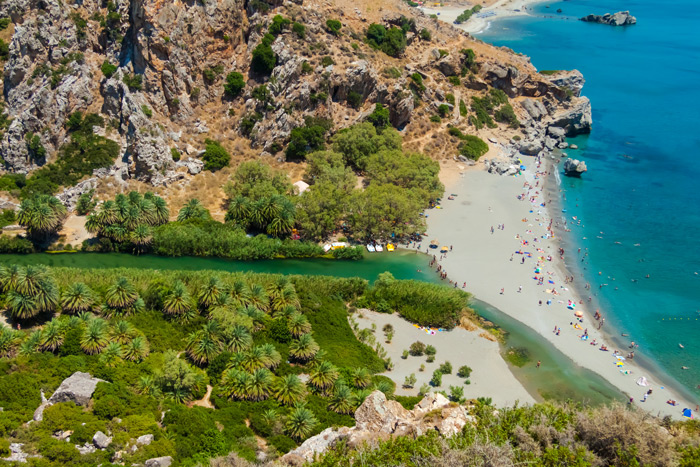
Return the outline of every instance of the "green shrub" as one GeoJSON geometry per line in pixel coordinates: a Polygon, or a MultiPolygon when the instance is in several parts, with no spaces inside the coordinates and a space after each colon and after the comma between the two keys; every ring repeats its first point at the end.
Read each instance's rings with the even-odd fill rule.
{"type": "Polygon", "coordinates": [[[483,155],[487,153],[489,149],[488,144],[479,138],[475,136],[469,135],[464,135],[462,138],[463,142],[460,143],[459,150],[462,155],[468,158],[473,160],[477,160],[483,155]]]}
{"type": "Polygon", "coordinates": [[[450,76],[447,78],[450,83],[455,86],[459,86],[461,83],[460,78],[457,76],[450,76]]]}
{"type": "Polygon", "coordinates": [[[103,74],[106,78],[111,78],[118,69],[119,68],[115,65],[114,65],[108,62],[110,61],[105,60],[101,66],[101,70],[103,74]]]}
{"type": "Polygon", "coordinates": [[[172,148],[171,149],[171,156],[174,162],[175,161],[176,162],[180,160],[181,159],[181,155],[178,149],[174,147],[172,148]]]}
{"type": "Polygon", "coordinates": [[[441,386],[442,382],[442,372],[439,371],[441,370],[435,370],[430,381],[430,385],[434,387],[438,387],[441,386]]]}
{"type": "Polygon", "coordinates": [[[438,114],[439,114],[441,118],[447,118],[450,114],[450,109],[448,105],[446,104],[440,104],[438,107],[438,114]]]}
{"type": "Polygon", "coordinates": [[[560,72],[562,70],[541,70],[540,69],[539,74],[545,75],[547,76],[556,74],[560,72]]]}
{"type": "Polygon", "coordinates": [[[240,127],[241,133],[245,136],[250,136],[253,129],[257,122],[261,121],[263,117],[259,112],[255,112],[255,113],[247,115],[242,118],[240,123],[240,127]]]}
{"type": "Polygon", "coordinates": [[[128,86],[130,90],[135,91],[140,91],[142,88],[142,81],[143,77],[139,74],[124,74],[122,81],[128,86]]]}
{"type": "Polygon", "coordinates": [[[431,117],[430,115],[429,121],[435,123],[441,123],[441,119],[440,116],[436,115],[432,115],[431,117]]]}
{"type": "Polygon", "coordinates": [[[445,96],[447,102],[452,105],[454,106],[455,104],[455,97],[453,94],[449,93],[445,96]]]}
{"type": "Polygon", "coordinates": [[[0,30],[4,30],[8,27],[11,22],[11,19],[7,17],[4,17],[0,18],[0,30]]]}
{"type": "Polygon", "coordinates": [[[374,111],[369,115],[367,117],[367,121],[373,124],[378,130],[383,129],[390,126],[390,116],[389,109],[384,107],[381,103],[376,103],[374,111]]]}
{"type": "Polygon", "coordinates": [[[324,56],[321,60],[321,64],[324,68],[335,64],[335,62],[332,57],[328,56],[324,56]]]}
{"type": "Polygon", "coordinates": [[[496,121],[508,124],[510,128],[516,129],[519,127],[520,123],[511,105],[510,104],[506,104],[494,112],[494,117],[496,121]]]}
{"type": "Polygon", "coordinates": [[[229,166],[230,162],[231,156],[219,142],[211,139],[205,139],[205,151],[201,159],[205,162],[204,166],[204,170],[208,170],[213,172],[225,167],[229,166]]]}
{"type": "Polygon", "coordinates": [[[451,374],[452,372],[452,367],[451,362],[447,361],[445,362],[439,366],[438,370],[443,374],[451,374]]]}
{"type": "Polygon", "coordinates": [[[462,378],[469,378],[471,374],[472,370],[469,366],[464,365],[460,367],[456,375],[462,378]]]}
{"type": "Polygon", "coordinates": [[[242,74],[238,72],[230,72],[226,77],[226,82],[224,85],[224,91],[226,95],[232,98],[238,97],[241,93],[246,84],[244,78],[242,74]]]}
{"type": "Polygon", "coordinates": [[[431,40],[431,33],[428,29],[424,28],[420,31],[420,37],[422,40],[429,41],[431,40]]]}
{"type": "Polygon", "coordinates": [[[274,16],[270,25],[268,32],[274,36],[281,34],[285,28],[291,24],[291,19],[285,18],[278,14],[274,16]]]}
{"type": "Polygon", "coordinates": [[[85,215],[91,211],[96,205],[96,201],[92,199],[96,190],[92,189],[87,192],[81,194],[78,200],[76,207],[76,212],[80,215],[85,215]]]}
{"type": "Polygon", "coordinates": [[[336,36],[338,36],[342,27],[342,23],[340,21],[332,19],[328,19],[326,22],[327,31],[336,36]]]}
{"type": "Polygon", "coordinates": [[[466,117],[468,114],[467,106],[466,106],[465,102],[461,99],[460,98],[459,107],[460,114],[462,117],[466,117]]]}
{"type": "Polygon", "coordinates": [[[418,91],[421,92],[425,91],[426,87],[423,83],[423,78],[421,74],[417,72],[416,72],[412,74],[411,73],[410,77],[412,81],[411,86],[418,91]]]}
{"type": "Polygon", "coordinates": [[[294,22],[292,25],[292,30],[300,39],[304,39],[305,37],[305,33],[306,29],[304,25],[298,22],[294,22]]]}
{"type": "Polygon", "coordinates": [[[402,73],[398,68],[394,67],[388,67],[383,70],[383,74],[388,77],[395,79],[401,78],[402,74],[402,73]]]}
{"type": "Polygon", "coordinates": [[[347,101],[349,105],[355,109],[358,109],[362,104],[363,100],[363,96],[359,93],[352,90],[348,92],[347,97],[347,101]]]}
{"type": "Polygon", "coordinates": [[[285,152],[287,160],[292,160],[304,158],[307,153],[322,150],[325,146],[325,142],[324,138],[330,127],[307,117],[305,126],[294,128],[290,134],[290,141],[285,152]]]}
{"type": "Polygon", "coordinates": [[[307,62],[309,61],[303,61],[301,66],[301,70],[302,74],[308,74],[312,72],[313,72],[313,67],[307,62]]]}
{"type": "Polygon", "coordinates": [[[426,347],[422,342],[418,341],[416,341],[410,345],[409,351],[410,355],[415,356],[421,356],[424,354],[426,347]]]}
{"type": "Polygon", "coordinates": [[[142,112],[149,118],[151,118],[153,114],[152,110],[147,106],[146,105],[142,105],[141,108],[142,112]]]}
{"type": "Polygon", "coordinates": [[[251,66],[254,72],[264,75],[269,75],[275,67],[277,63],[277,56],[271,48],[271,44],[275,38],[268,34],[271,38],[264,37],[261,43],[254,48],[252,55],[251,66]]]}
{"type": "Polygon", "coordinates": [[[193,87],[190,92],[190,98],[193,100],[197,100],[201,92],[200,88],[198,87],[193,87]]]}

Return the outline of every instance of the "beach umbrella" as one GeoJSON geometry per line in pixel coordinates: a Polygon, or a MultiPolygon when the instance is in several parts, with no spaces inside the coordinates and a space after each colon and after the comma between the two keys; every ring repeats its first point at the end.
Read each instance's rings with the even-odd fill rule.
{"type": "Polygon", "coordinates": [[[441,248],[441,252],[448,252],[449,250],[450,249],[446,246],[444,246],[441,248]]]}
{"type": "Polygon", "coordinates": [[[439,244],[439,243],[437,239],[430,241],[430,248],[438,248],[439,244]]]}
{"type": "Polygon", "coordinates": [[[682,415],[684,418],[693,419],[692,409],[686,408],[684,409],[683,410],[682,415]]]}
{"type": "Polygon", "coordinates": [[[574,314],[576,315],[574,316],[581,317],[583,316],[583,313],[579,310],[580,311],[576,311],[574,314]]]}

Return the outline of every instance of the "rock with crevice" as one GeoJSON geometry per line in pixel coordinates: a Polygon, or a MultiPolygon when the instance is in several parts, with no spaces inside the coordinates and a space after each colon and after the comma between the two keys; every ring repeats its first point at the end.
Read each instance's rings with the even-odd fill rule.
{"type": "Polygon", "coordinates": [[[578,19],[584,22],[590,22],[615,26],[622,26],[633,25],[637,23],[636,17],[632,16],[629,11],[622,11],[612,14],[608,13],[600,15],[591,14],[578,19]]]}
{"type": "Polygon", "coordinates": [[[317,435],[308,439],[299,447],[283,456],[281,460],[287,464],[300,465],[313,460],[316,456],[324,453],[340,441],[346,442],[348,446],[355,447],[396,436],[419,436],[431,430],[435,430],[448,438],[460,432],[467,423],[474,423],[475,419],[460,404],[450,403],[443,395],[431,393],[427,395],[410,411],[404,408],[400,403],[390,400],[380,391],[373,391],[355,412],[356,423],[355,427],[328,428],[317,435]]]}
{"type": "Polygon", "coordinates": [[[164,457],[153,458],[146,460],[144,464],[145,467],[169,467],[172,463],[173,460],[171,456],[162,456],[164,457]]]}
{"type": "Polygon", "coordinates": [[[42,402],[35,412],[32,420],[39,421],[43,420],[43,413],[46,408],[56,403],[63,402],[73,402],[77,405],[86,406],[89,402],[99,382],[104,382],[104,380],[92,377],[89,373],[77,372],[64,380],[48,400],[45,397],[43,391],[41,391],[42,402]]]}

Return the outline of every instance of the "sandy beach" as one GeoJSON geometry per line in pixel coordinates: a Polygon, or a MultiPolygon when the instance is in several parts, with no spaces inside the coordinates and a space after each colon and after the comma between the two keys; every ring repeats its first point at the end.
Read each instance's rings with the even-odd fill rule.
{"type": "MultiPolygon", "coordinates": [[[[679,419],[684,407],[695,408],[695,403],[685,400],[632,359],[626,358],[633,349],[638,356],[645,350],[616,346],[604,332],[608,328],[598,329],[601,321],[594,319],[595,309],[580,298],[565,277],[571,277],[560,257],[559,243],[548,228],[561,220],[561,213],[552,221],[546,205],[550,199],[543,193],[544,174],[536,174],[535,158],[526,158],[527,171],[516,177],[503,177],[480,170],[465,171],[453,185],[447,186],[442,208],[429,211],[427,240],[439,239],[440,245],[453,246],[453,251],[443,257],[434,249],[439,265],[450,279],[476,296],[533,329],[576,363],[599,374],[622,392],[633,398],[635,404],[654,414],[669,415],[679,419]],[[647,378],[649,385],[644,388],[636,383],[640,377],[647,378]],[[666,404],[669,399],[678,401],[677,407],[666,404]],[[650,388],[653,393],[643,402],[643,396],[650,388]],[[574,312],[581,312],[584,316],[579,321],[574,312]],[[600,344],[607,345],[608,351],[600,351],[600,344]],[[454,200],[446,199],[449,194],[455,194],[454,200]],[[614,357],[616,349],[622,360],[614,357]]],[[[576,250],[564,254],[577,255],[576,250]]],[[[600,310],[604,319],[606,310],[600,310]]],[[[425,252],[426,241],[421,248],[425,252]]]]}
{"type": "Polygon", "coordinates": [[[397,383],[396,394],[416,396],[422,385],[428,384],[434,371],[445,361],[449,361],[453,368],[452,374],[443,375],[441,387],[431,388],[431,392],[443,390],[449,394],[449,386],[459,386],[463,388],[465,399],[475,399],[479,397],[491,397],[494,404],[499,407],[511,406],[517,402],[521,404],[533,403],[534,399],[514,376],[501,356],[498,342],[483,336],[488,336],[482,328],[469,331],[460,327],[448,332],[438,332],[430,334],[406,321],[397,314],[380,313],[367,310],[363,310],[354,315],[361,329],[371,328],[372,323],[376,325],[375,338],[386,349],[387,354],[395,365],[394,369],[383,374],[397,383]],[[426,356],[412,356],[402,359],[402,353],[417,341],[434,346],[436,350],[434,362],[428,363],[426,356]],[[457,376],[458,368],[466,364],[473,370],[469,378],[470,384],[465,384],[465,379],[457,376]],[[387,324],[392,324],[395,333],[391,342],[386,344],[382,328],[387,324]],[[402,388],[405,378],[413,373],[417,380],[413,388],[402,388]],[[424,365],[424,371],[419,371],[420,365],[424,365]]]}
{"type": "Polygon", "coordinates": [[[466,22],[459,25],[454,24],[455,19],[466,9],[470,8],[470,6],[452,6],[436,7],[432,8],[428,7],[421,7],[420,10],[429,15],[436,14],[440,20],[452,24],[456,27],[470,33],[477,33],[486,29],[489,25],[491,21],[508,17],[528,15],[528,9],[530,5],[542,2],[542,0],[498,0],[483,8],[478,14],[474,15],[466,22]]]}

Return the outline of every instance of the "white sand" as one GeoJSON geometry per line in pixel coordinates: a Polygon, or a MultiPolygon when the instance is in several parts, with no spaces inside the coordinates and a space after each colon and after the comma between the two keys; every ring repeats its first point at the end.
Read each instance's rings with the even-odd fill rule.
{"type": "Polygon", "coordinates": [[[440,20],[452,24],[456,27],[470,33],[477,33],[487,29],[491,21],[507,17],[520,16],[529,15],[528,10],[532,4],[539,3],[543,0],[499,0],[489,6],[483,8],[478,14],[474,15],[466,22],[459,25],[454,24],[455,19],[466,9],[471,8],[470,6],[421,7],[420,9],[428,15],[436,14],[440,20]],[[481,16],[489,12],[495,14],[487,17],[481,16]]]}
{"type": "MultiPolygon", "coordinates": [[[[535,185],[534,173],[527,171],[518,177],[504,177],[481,171],[466,171],[454,185],[447,188],[443,208],[428,211],[428,240],[438,239],[441,245],[453,245],[455,249],[439,262],[452,280],[461,286],[465,281],[469,292],[532,328],[578,364],[599,374],[624,393],[634,398],[636,404],[654,414],[670,415],[677,418],[684,407],[695,408],[695,404],[684,400],[667,388],[661,389],[663,382],[633,361],[627,360],[622,368],[631,371],[631,375],[622,375],[612,354],[616,347],[608,341],[609,352],[604,352],[589,344],[594,338],[600,343],[606,343],[606,337],[597,330],[597,322],[592,316],[595,311],[587,308],[585,304],[577,304],[576,309],[584,312],[583,328],[587,328],[590,339],[584,342],[578,337],[584,333],[569,324],[575,320],[573,312],[567,308],[567,300],[572,299],[578,303],[578,298],[564,281],[563,262],[559,260],[557,240],[544,238],[549,221],[549,213],[539,205],[543,200],[540,194],[534,203],[518,200],[517,195],[528,191],[522,185],[527,181],[535,185]],[[533,278],[539,256],[552,256],[553,262],[543,261],[544,285],[539,286],[533,278]],[[645,403],[640,401],[648,388],[639,387],[635,382],[642,375],[650,381],[653,393],[645,403]],[[523,255],[513,253],[521,249],[532,253],[533,257],[521,264],[523,255]],[[556,297],[544,291],[554,287],[560,293],[556,297]],[[665,403],[669,399],[677,400],[679,405],[674,407],[665,403]],[[552,332],[555,326],[562,328],[559,337],[552,332]],[[449,193],[458,194],[455,200],[446,200],[449,193]],[[521,246],[521,238],[529,240],[529,245],[521,246]],[[546,306],[547,299],[553,299],[552,305],[546,306]],[[504,231],[497,228],[501,224],[505,225],[504,231]],[[554,286],[548,283],[548,278],[555,282],[554,286]]],[[[525,165],[534,167],[534,158],[527,158],[525,165]]],[[[625,357],[630,349],[620,349],[625,357]]],[[[644,353],[644,349],[637,349],[636,354],[644,353]]],[[[544,182],[540,178],[538,191],[544,182]]]]}
{"type": "Polygon", "coordinates": [[[433,371],[446,361],[451,362],[453,369],[452,374],[443,375],[441,386],[433,389],[449,392],[449,386],[460,386],[464,388],[464,396],[468,399],[475,399],[479,397],[491,397],[495,406],[511,406],[516,402],[533,404],[534,400],[512,373],[500,355],[498,343],[479,336],[484,330],[470,331],[460,328],[430,335],[401,318],[398,314],[386,314],[368,311],[363,311],[363,319],[358,314],[354,315],[361,329],[370,328],[372,323],[376,324],[375,338],[387,350],[387,354],[395,365],[394,369],[383,374],[393,379],[397,386],[396,395],[417,395],[422,384],[428,384],[432,377],[433,371]],[[434,346],[436,350],[435,361],[431,363],[426,363],[426,356],[410,356],[405,360],[401,358],[403,351],[409,349],[410,345],[417,341],[434,346]],[[473,369],[470,378],[471,384],[465,386],[464,379],[455,375],[461,365],[466,365],[473,369]],[[392,342],[387,345],[382,329],[385,324],[391,324],[395,332],[392,342]],[[405,378],[413,373],[418,379],[413,389],[402,389],[405,378]],[[419,369],[421,364],[425,364],[425,370],[421,373],[419,369]]]}

